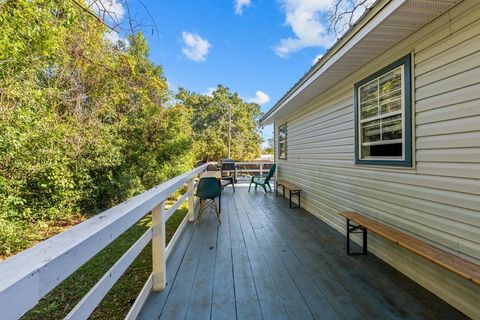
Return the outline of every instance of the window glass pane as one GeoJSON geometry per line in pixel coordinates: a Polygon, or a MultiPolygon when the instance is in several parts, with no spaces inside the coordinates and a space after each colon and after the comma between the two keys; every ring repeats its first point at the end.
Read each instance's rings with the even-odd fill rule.
{"type": "Polygon", "coordinates": [[[401,89],[395,89],[397,90],[390,91],[385,93],[379,97],[379,102],[382,103],[401,98],[401,93],[402,95],[401,89]]]}
{"type": "Polygon", "coordinates": [[[279,140],[280,141],[284,141],[286,137],[286,128],[287,127],[283,126],[279,128],[279,134],[278,132],[279,140]]]}
{"type": "Polygon", "coordinates": [[[369,142],[375,142],[380,141],[381,137],[380,132],[380,120],[375,120],[364,123],[362,129],[363,133],[363,141],[364,143],[369,142]]]}
{"type": "Polygon", "coordinates": [[[366,119],[378,115],[378,101],[375,99],[363,104],[361,104],[361,117],[362,119],[366,119]]]}
{"type": "Polygon", "coordinates": [[[401,96],[400,98],[388,101],[381,104],[380,109],[380,114],[385,114],[401,110],[402,103],[401,96]]]}
{"type": "Polygon", "coordinates": [[[360,88],[360,102],[363,103],[373,99],[375,100],[377,99],[378,91],[378,81],[374,80],[361,87],[360,88]]]}
{"type": "Polygon", "coordinates": [[[279,158],[285,158],[286,156],[286,151],[285,144],[283,143],[279,143],[279,158]]]}
{"type": "Polygon", "coordinates": [[[402,68],[400,67],[387,73],[379,78],[379,92],[381,96],[389,92],[395,91],[401,89],[401,78],[402,68]]]}
{"type": "Polygon", "coordinates": [[[401,114],[399,114],[394,116],[388,117],[382,119],[382,140],[385,141],[391,140],[402,139],[402,119],[401,114]]]}
{"type": "MultiPolygon", "coordinates": [[[[409,107],[410,91],[404,88],[404,81],[406,76],[409,76],[410,61],[409,57],[405,57],[395,63],[395,67],[388,67],[383,70],[389,70],[382,74],[378,73],[362,81],[356,85],[357,91],[356,90],[355,108],[357,116],[355,120],[357,129],[356,138],[357,149],[359,153],[356,158],[360,160],[377,160],[382,162],[392,160],[411,160],[411,149],[404,149],[410,145],[402,139],[409,135],[402,130],[411,130],[410,125],[410,119],[409,118],[407,124],[403,123],[405,115],[405,107],[409,107]],[[403,62],[400,66],[398,62],[403,62]]],[[[397,165],[404,165],[399,163],[391,162],[397,165]]],[[[363,163],[370,164],[367,161],[363,163]]]]}
{"type": "Polygon", "coordinates": [[[287,126],[285,125],[283,125],[279,127],[278,134],[278,157],[282,159],[285,159],[286,157],[286,148],[287,130],[287,126]]]}

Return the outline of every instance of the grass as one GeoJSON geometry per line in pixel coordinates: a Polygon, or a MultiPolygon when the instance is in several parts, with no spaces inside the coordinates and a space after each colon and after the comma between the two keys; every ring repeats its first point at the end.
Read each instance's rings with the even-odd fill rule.
{"type": "MultiPolygon", "coordinates": [[[[115,240],[43,298],[37,306],[21,318],[23,319],[63,319],[68,313],[108,270],[135,242],[151,225],[151,218],[150,213],[115,240]]],[[[138,294],[152,271],[151,243],[149,243],[106,296],[90,317],[90,319],[124,319],[138,294]]],[[[168,243],[188,211],[185,202],[172,216],[166,223],[167,243],[168,243]]]]}
{"type": "Polygon", "coordinates": [[[4,260],[13,255],[51,237],[62,232],[79,223],[87,219],[84,215],[74,215],[60,219],[46,221],[24,222],[20,222],[18,221],[14,223],[0,219],[0,261],[4,260]]]}

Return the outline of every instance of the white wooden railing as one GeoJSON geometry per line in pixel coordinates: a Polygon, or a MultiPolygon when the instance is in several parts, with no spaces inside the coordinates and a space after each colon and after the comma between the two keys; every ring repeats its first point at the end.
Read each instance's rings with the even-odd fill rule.
{"type": "Polygon", "coordinates": [[[152,227],[143,234],[132,246],[105,274],[72,310],[65,318],[70,319],[86,319],[94,310],[109,291],[148,243],[152,240],[153,271],[127,316],[128,319],[135,319],[151,290],[164,290],[166,283],[166,261],[187,222],[194,222],[194,179],[205,170],[208,163],[191,171],[176,177],[148,191],[126,201],[73,227],[67,231],[55,236],[0,263],[0,319],[17,319],[37,304],[39,300],[119,236],[136,223],[149,212],[152,211],[152,227]],[[188,200],[188,213],[175,233],[168,246],[166,246],[165,231],[165,223],[185,200],[188,200]],[[169,209],[165,210],[165,200],[187,183],[187,191],[169,209]]]}
{"type": "Polygon", "coordinates": [[[262,175],[263,174],[267,174],[271,165],[273,165],[273,162],[269,161],[252,161],[248,162],[237,162],[235,163],[237,168],[236,170],[237,172],[237,176],[246,175],[258,174],[262,175]],[[253,167],[255,168],[250,168],[253,167]]]}

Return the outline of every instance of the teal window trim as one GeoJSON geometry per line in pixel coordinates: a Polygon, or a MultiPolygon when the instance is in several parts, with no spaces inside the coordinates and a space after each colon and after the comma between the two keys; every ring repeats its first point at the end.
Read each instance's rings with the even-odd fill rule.
{"type": "Polygon", "coordinates": [[[412,156],[412,106],[411,61],[411,55],[409,54],[396,61],[375,73],[360,81],[354,84],[354,98],[355,148],[355,164],[368,165],[391,166],[408,167],[412,167],[413,163],[412,156]],[[402,93],[404,97],[404,132],[404,152],[403,159],[399,160],[375,159],[361,159],[360,156],[359,111],[359,102],[358,91],[361,86],[402,65],[404,73],[403,78],[404,92],[402,93]]]}

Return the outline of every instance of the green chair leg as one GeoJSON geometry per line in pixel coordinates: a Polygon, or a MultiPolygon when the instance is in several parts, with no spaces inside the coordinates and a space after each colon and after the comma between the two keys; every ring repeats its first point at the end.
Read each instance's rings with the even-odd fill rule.
{"type": "Polygon", "coordinates": [[[262,186],[266,193],[268,193],[268,189],[272,192],[274,191],[269,183],[270,180],[273,176],[275,172],[276,168],[276,164],[272,164],[269,171],[268,175],[262,175],[252,176],[248,191],[250,191],[252,183],[255,184],[255,192],[258,188],[258,185],[262,186]]]}

